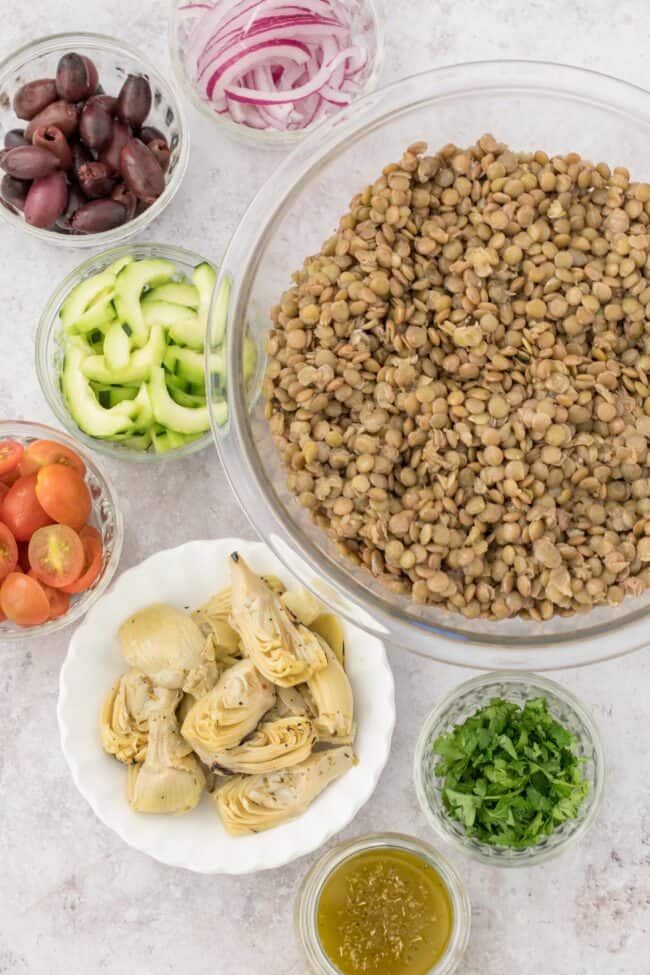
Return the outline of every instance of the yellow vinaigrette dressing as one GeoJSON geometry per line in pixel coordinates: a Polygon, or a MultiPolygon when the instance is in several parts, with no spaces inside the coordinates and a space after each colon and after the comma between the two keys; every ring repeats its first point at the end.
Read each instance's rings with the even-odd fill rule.
{"type": "Polygon", "coordinates": [[[323,950],[342,975],[426,975],[442,956],[449,941],[453,923],[453,909],[447,886],[435,868],[419,855],[403,849],[384,847],[353,855],[333,870],[323,886],[317,906],[317,930],[323,950]]]}

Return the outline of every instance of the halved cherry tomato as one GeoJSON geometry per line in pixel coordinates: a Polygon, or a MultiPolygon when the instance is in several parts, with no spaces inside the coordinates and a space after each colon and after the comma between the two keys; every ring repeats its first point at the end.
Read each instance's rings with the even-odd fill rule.
{"type": "Polygon", "coordinates": [[[59,464],[73,468],[84,478],[86,470],[85,465],[80,456],[75,452],[66,446],[50,440],[36,440],[29,444],[20,460],[20,469],[23,476],[35,473],[44,466],[52,464],[59,464]]]}
{"type": "Polygon", "coordinates": [[[5,484],[4,482],[0,481],[0,507],[5,497],[9,490],[9,485],[5,484]]]}
{"type": "Polygon", "coordinates": [[[83,545],[84,553],[84,566],[78,579],[71,583],[60,587],[63,592],[73,594],[87,590],[93,584],[99,573],[102,565],[103,551],[101,536],[97,529],[90,525],[86,525],[80,530],[79,535],[83,545]]]}
{"type": "Polygon", "coordinates": [[[0,441],[0,477],[8,474],[16,468],[23,454],[24,449],[21,443],[10,440],[0,441]]]}
{"type": "Polygon", "coordinates": [[[50,608],[49,619],[55,619],[63,615],[68,611],[70,604],[70,596],[60,589],[55,588],[43,583],[34,573],[31,568],[27,575],[37,580],[47,596],[50,608]]]}
{"type": "Polygon", "coordinates": [[[35,531],[39,528],[52,523],[53,519],[41,506],[36,496],[36,475],[31,475],[27,477],[21,477],[11,486],[4,499],[0,508],[0,518],[8,527],[17,541],[27,541],[35,531]]]}
{"type": "Polygon", "coordinates": [[[52,520],[78,530],[88,521],[92,510],[92,502],[88,488],[84,480],[76,470],[60,464],[52,464],[40,469],[36,475],[36,496],[39,503],[52,520]]]}
{"type": "Polygon", "coordinates": [[[30,566],[39,581],[54,587],[66,586],[78,579],[84,566],[84,547],[78,534],[71,528],[66,525],[57,524],[43,527],[35,532],[29,542],[28,555],[30,566]]]}
{"type": "Polygon", "coordinates": [[[21,474],[19,464],[10,471],[4,475],[0,475],[0,482],[9,487],[13,484],[20,478],[21,474]]]}
{"type": "Polygon", "coordinates": [[[9,528],[5,524],[0,522],[0,580],[4,579],[7,575],[15,570],[18,560],[18,547],[15,539],[9,528]]]}
{"type": "Polygon", "coordinates": [[[38,625],[47,621],[50,615],[50,605],[46,594],[38,581],[22,573],[12,572],[5,578],[0,588],[0,607],[8,619],[21,626],[29,626],[38,625]]]}

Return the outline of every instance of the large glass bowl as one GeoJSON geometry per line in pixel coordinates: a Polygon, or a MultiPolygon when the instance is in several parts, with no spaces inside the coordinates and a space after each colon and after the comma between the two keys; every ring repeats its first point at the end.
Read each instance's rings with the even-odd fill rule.
{"type": "MultiPolygon", "coordinates": [[[[516,148],[547,150],[550,154],[576,151],[593,160],[627,166],[634,178],[650,180],[650,93],[634,86],[591,71],[545,63],[504,61],[455,65],[415,76],[371,94],[322,125],[285,160],[251,204],[231,242],[222,264],[222,284],[231,291],[228,312],[228,375],[241,376],[245,330],[257,345],[257,388],[262,377],[269,310],[290,283],[290,274],[331,235],[354,193],[375,179],[385,163],[399,159],[406,145],[425,138],[433,149],[450,142],[468,146],[487,131],[516,148]]],[[[615,607],[601,607],[586,614],[554,618],[541,624],[517,618],[499,622],[468,619],[437,608],[415,606],[405,597],[397,596],[338,554],[333,544],[287,491],[285,471],[270,437],[261,402],[241,382],[229,382],[229,423],[212,429],[227,473],[243,508],[266,543],[337,611],[384,639],[436,659],[483,669],[548,669],[583,664],[638,649],[650,642],[650,591],[615,607]]]]}
{"type": "Polygon", "coordinates": [[[188,163],[190,138],[180,101],[174,87],[146,56],[128,44],[112,37],[86,32],[58,34],[36,40],[22,47],[0,63],[0,146],[7,131],[27,124],[15,116],[12,104],[15,93],[25,82],[44,77],[54,77],[59,59],[66,52],[74,51],[89,56],[97,67],[100,83],[108,94],[117,95],[128,73],[142,74],[149,80],[152,91],[152,105],[146,123],[159,129],[165,136],[171,151],[169,165],[165,175],[165,189],[158,199],[140,215],[118,227],[104,232],[84,235],[67,234],[31,226],[24,219],[22,213],[14,211],[5,204],[0,205],[0,218],[45,242],[66,248],[107,247],[123,241],[140,232],[154,220],[172,200],[182,181],[188,163]]]}
{"type": "Polygon", "coordinates": [[[459,685],[435,707],[425,721],[416,746],[414,761],[414,778],[417,797],[426,819],[439,837],[455,846],[458,851],[489,865],[505,867],[524,867],[545,862],[580,841],[594,823],[603,798],[605,779],[605,764],[603,747],[599,732],[589,712],[574,695],[559,684],[533,674],[504,672],[484,674],[459,685]],[[440,758],[434,754],[433,746],[437,738],[450,732],[495,698],[501,698],[523,707],[526,701],[538,697],[546,697],[551,715],[572,733],[576,739],[575,752],[582,760],[581,771],[590,788],[576,818],[565,822],[549,836],[544,836],[536,846],[518,849],[485,844],[467,835],[463,826],[448,814],[442,798],[442,780],[434,771],[440,758]]]}
{"type": "Polygon", "coordinates": [[[209,430],[194,440],[160,454],[151,449],[137,450],[117,441],[90,436],[81,430],[71,415],[62,394],[60,380],[64,357],[63,330],[59,315],[62,303],[73,288],[87,278],[99,273],[118,259],[129,255],[138,260],[160,258],[172,261],[186,276],[190,276],[194,267],[206,259],[195,253],[172,245],[149,243],[134,243],[113,248],[88,258],[65,277],[50,297],[42,313],[35,339],[35,360],[37,376],[43,393],[51,409],[61,424],[78,440],[88,448],[118,459],[143,463],[167,461],[184,457],[203,449],[212,443],[209,430]]]}
{"type": "Polygon", "coordinates": [[[71,597],[70,607],[64,615],[40,625],[31,627],[20,627],[8,620],[0,621],[0,642],[22,640],[37,636],[40,640],[78,621],[107,589],[115,574],[120,560],[124,537],[123,521],[115,489],[110,481],[97,465],[92,456],[72,437],[60,430],[43,424],[16,420],[2,420],[0,424],[0,440],[14,440],[26,446],[34,440],[53,440],[68,447],[80,455],[86,466],[86,480],[92,499],[92,513],[89,522],[100,532],[103,548],[102,567],[90,589],[71,597]]]}

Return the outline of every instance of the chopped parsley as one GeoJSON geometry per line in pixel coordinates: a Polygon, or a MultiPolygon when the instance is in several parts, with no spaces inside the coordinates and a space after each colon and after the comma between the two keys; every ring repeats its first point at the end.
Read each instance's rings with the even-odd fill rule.
{"type": "Polygon", "coordinates": [[[550,714],[546,697],[527,700],[523,708],[514,703],[495,698],[460,725],[436,740],[433,747],[440,760],[436,766],[436,774],[443,779],[442,794],[444,804],[450,816],[464,825],[467,835],[485,844],[521,848],[536,845],[542,837],[550,835],[565,821],[576,818],[579,809],[589,791],[589,784],[581,772],[581,760],[574,751],[576,741],[573,735],[550,714]]]}

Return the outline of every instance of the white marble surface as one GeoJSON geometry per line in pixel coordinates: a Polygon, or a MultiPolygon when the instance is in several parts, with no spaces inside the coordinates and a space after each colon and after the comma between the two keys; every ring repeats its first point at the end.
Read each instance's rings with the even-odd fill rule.
{"type": "MultiPolygon", "coordinates": [[[[313,857],[272,873],[243,879],[197,876],[164,867],[129,849],[99,823],[74,788],[59,750],[55,714],[57,675],[69,634],[65,631],[56,641],[0,647],[3,701],[0,710],[0,975],[67,975],[72,972],[144,975],[182,971],[192,975],[302,975],[306,970],[293,942],[291,912],[295,892],[313,857]]],[[[529,870],[502,872],[453,857],[468,884],[473,906],[473,936],[460,975],[646,975],[650,967],[650,800],[647,753],[650,675],[648,652],[559,677],[592,707],[604,734],[609,768],[606,800],[595,828],[582,845],[551,864],[529,870]]],[[[436,65],[492,57],[534,57],[586,65],[647,85],[647,49],[641,0],[573,0],[392,0],[387,7],[388,52],[383,78],[389,80],[436,65]]],[[[158,549],[222,531],[252,535],[226,485],[215,454],[210,450],[182,465],[141,470],[128,465],[107,465],[120,491],[127,527],[123,569],[158,549]]],[[[183,242],[217,261],[250,196],[273,167],[276,157],[220,141],[192,115],[193,150],[187,179],[171,208],[151,230],[150,239],[183,242]]],[[[3,416],[52,421],[33,371],[33,337],[41,308],[52,287],[81,257],[36,244],[1,225],[0,412],[3,416]]],[[[422,720],[433,703],[468,673],[392,651],[399,715],[391,761],[375,795],[344,835],[386,828],[428,835],[410,784],[412,750],[422,720]]],[[[38,0],[17,6],[1,0],[0,57],[35,36],[62,30],[91,29],[123,36],[165,61],[165,3],[160,0],[38,0]]]]}

